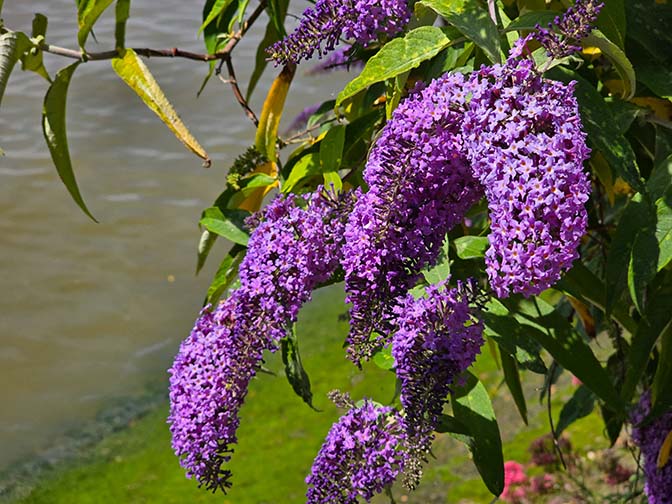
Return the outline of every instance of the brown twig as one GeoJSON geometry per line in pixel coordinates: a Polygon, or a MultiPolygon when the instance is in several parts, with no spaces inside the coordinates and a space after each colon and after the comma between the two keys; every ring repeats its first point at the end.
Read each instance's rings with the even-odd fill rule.
{"type": "MultiPolygon", "coordinates": [[[[242,24],[239,30],[232,34],[224,48],[211,54],[207,53],[197,53],[176,48],[164,49],[142,48],[131,48],[135,53],[148,58],[155,57],[180,58],[203,62],[220,61],[217,71],[218,77],[224,82],[231,85],[234,96],[245,112],[255,125],[259,124],[256,115],[249,106],[237,82],[231,56],[234,49],[239,42],[265,9],[268,0],[260,0],[259,4],[249,17],[242,24]],[[229,78],[225,79],[220,74],[222,67],[225,63],[229,78]]],[[[76,50],[43,43],[39,47],[43,52],[77,60],[82,62],[108,60],[119,57],[121,49],[117,49],[98,52],[88,52],[84,50],[76,50]]]]}

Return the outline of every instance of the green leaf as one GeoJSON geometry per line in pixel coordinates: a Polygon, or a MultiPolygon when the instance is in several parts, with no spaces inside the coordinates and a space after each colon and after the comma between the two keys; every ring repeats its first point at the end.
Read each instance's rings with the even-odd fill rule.
{"type": "Polygon", "coordinates": [[[320,158],[320,154],[316,152],[310,152],[299,159],[294,165],[288,177],[282,185],[281,193],[289,193],[298,183],[307,178],[321,173],[320,158]]]}
{"type": "Polygon", "coordinates": [[[668,325],[667,330],[661,335],[661,346],[656,373],[654,377],[651,394],[652,402],[652,411],[664,411],[669,409],[672,404],[672,325],[668,325]]]}
{"type": "Polygon", "coordinates": [[[249,239],[249,235],[244,229],[244,219],[250,215],[249,212],[237,210],[223,210],[217,207],[212,207],[205,210],[204,215],[199,224],[209,231],[225,238],[234,243],[247,246],[249,239]]]}
{"type": "Polygon", "coordinates": [[[340,169],[342,161],[346,129],[345,125],[336,125],[328,130],[320,145],[319,155],[321,168],[323,172],[336,172],[340,169]]]}
{"type": "Polygon", "coordinates": [[[601,32],[595,29],[588,36],[583,39],[583,45],[589,47],[596,47],[600,49],[603,55],[607,57],[611,62],[624,83],[623,99],[628,100],[632,98],[635,94],[636,86],[636,78],[634,69],[631,62],[627,57],[624,51],[611,41],[601,32]]]}
{"type": "Polygon", "coordinates": [[[556,435],[559,436],[568,427],[577,420],[586,417],[594,410],[595,404],[595,396],[589,388],[581,385],[577,389],[572,397],[563,406],[556,427],[556,435]]]}
{"type": "Polygon", "coordinates": [[[81,209],[93,220],[97,222],[86,206],[79,190],[71,164],[66,133],[66,101],[68,89],[72,76],[79,64],[79,61],[59,71],[55,77],[45,96],[43,109],[42,122],[43,133],[53,161],[58,174],[74,200],[81,209]]]}
{"type": "MultiPolygon", "coordinates": [[[[636,194],[628,204],[622,214],[611,243],[607,260],[606,271],[606,313],[610,314],[623,291],[628,287],[633,299],[637,304],[638,298],[635,284],[633,254],[640,233],[651,228],[653,219],[655,218],[654,211],[646,198],[642,198],[641,194],[636,194]]],[[[636,251],[647,254],[652,251],[641,250],[642,246],[651,241],[642,237],[636,251]]],[[[655,247],[656,261],[657,265],[657,247],[655,247]]],[[[641,287],[639,280],[636,286],[641,287]]],[[[640,269],[637,274],[644,271],[640,269]]]]}
{"type": "Polygon", "coordinates": [[[672,324],[672,312],[670,308],[672,304],[672,293],[669,285],[655,292],[647,306],[644,316],[639,322],[639,326],[632,339],[626,367],[626,377],[621,393],[622,398],[627,404],[631,401],[636,388],[648,364],[652,349],[662,334],[669,329],[672,324]]]}
{"type": "Polygon", "coordinates": [[[282,359],[285,366],[285,373],[290,384],[295,393],[309,406],[316,411],[319,411],[312,405],[312,394],[310,380],[308,375],[303,367],[299,351],[298,340],[294,328],[290,332],[287,337],[281,340],[281,345],[282,359]]]}
{"type": "Polygon", "coordinates": [[[644,190],[644,186],[641,180],[634,153],[629,142],[619,131],[618,126],[606,103],[595,87],[576,73],[561,67],[555,67],[547,73],[550,78],[564,82],[577,81],[575,94],[577,98],[584,128],[588,136],[588,140],[593,147],[601,151],[614,172],[613,180],[620,177],[638,191],[644,190]]]}
{"type": "Polygon", "coordinates": [[[381,369],[386,370],[392,370],[395,366],[395,361],[391,354],[391,347],[387,346],[380,349],[374,354],[372,359],[375,365],[381,369]]]}
{"type": "Polygon", "coordinates": [[[423,5],[433,10],[462,32],[467,37],[479,46],[493,63],[501,63],[501,56],[500,37],[497,27],[490,17],[485,7],[478,0],[421,0],[415,4],[423,5]]]}
{"type": "Polygon", "coordinates": [[[450,275],[450,259],[449,255],[450,243],[448,236],[446,236],[441,249],[437,258],[436,264],[432,267],[425,271],[423,271],[423,275],[426,281],[431,285],[436,284],[447,279],[450,275]]]}
{"type": "Polygon", "coordinates": [[[533,11],[527,12],[512,21],[505,29],[505,32],[525,30],[534,30],[537,24],[544,28],[548,27],[560,13],[555,11],[548,11],[545,10],[541,11],[533,11]]]}
{"type": "Polygon", "coordinates": [[[500,354],[505,381],[523,421],[526,425],[528,424],[526,400],[523,392],[517,362],[507,351],[500,346],[500,354]]]}
{"type": "Polygon", "coordinates": [[[479,259],[484,257],[486,249],[488,248],[489,242],[488,237],[474,236],[463,236],[454,240],[457,254],[460,259],[479,259]]]}
{"type": "Polygon", "coordinates": [[[115,11],[115,46],[117,49],[121,49],[125,48],[126,23],[130,16],[130,0],[117,0],[115,11]]]}
{"type": "Polygon", "coordinates": [[[625,0],[605,0],[596,24],[600,31],[610,40],[623,50],[625,47],[626,25],[625,0]]]}
{"type": "Polygon", "coordinates": [[[632,38],[645,48],[653,59],[663,63],[669,62],[672,57],[672,31],[670,27],[672,23],[672,5],[646,0],[627,0],[625,4],[628,23],[628,38],[632,38]]]}
{"type": "Polygon", "coordinates": [[[197,251],[197,259],[196,274],[198,274],[202,269],[213,246],[216,241],[218,235],[209,231],[206,229],[204,229],[199,240],[197,251]]]}
{"type": "Polygon", "coordinates": [[[16,63],[21,55],[30,47],[31,43],[27,36],[23,33],[10,31],[0,36],[0,103],[1,103],[9,77],[16,63]]]}
{"type": "Polygon", "coordinates": [[[662,65],[658,62],[645,55],[645,56],[636,61],[636,70],[637,80],[644,84],[657,95],[672,101],[672,69],[666,65],[662,65]]]}
{"type": "Polygon", "coordinates": [[[210,9],[198,32],[199,34],[218,17],[222,14],[232,1],[233,0],[214,0],[210,9]]]}
{"type": "Polygon", "coordinates": [[[622,401],[608,375],[586,342],[563,315],[556,310],[554,306],[539,298],[534,298],[530,300],[523,300],[516,305],[511,299],[504,302],[515,315],[516,319],[524,326],[528,326],[537,330],[532,334],[560,365],[571,372],[614,410],[620,410],[624,407],[622,401]]]}
{"type": "Polygon", "coordinates": [[[485,484],[493,495],[498,496],[502,493],[504,486],[504,468],[501,438],[495,415],[488,392],[482,383],[472,373],[466,373],[467,382],[464,387],[456,388],[452,395],[452,404],[454,416],[458,422],[467,427],[472,436],[469,446],[475,464],[485,484]]]}
{"type": "Polygon", "coordinates": [[[323,179],[325,188],[333,188],[337,194],[341,192],[343,186],[343,182],[338,173],[335,171],[323,172],[323,179]]]}
{"type": "Polygon", "coordinates": [[[402,38],[396,38],[387,43],[372,57],[368,61],[359,76],[354,79],[341,91],[336,100],[336,108],[346,100],[375,83],[390,79],[419,66],[422,62],[432,58],[451,44],[451,40],[440,28],[431,26],[422,26],[411,31],[402,38]]]}
{"type": "MultiPolygon", "coordinates": [[[[213,54],[224,47],[230,38],[229,31],[229,26],[233,21],[237,12],[237,5],[231,4],[215,21],[207,25],[203,32],[204,44],[208,54],[213,54]]],[[[214,59],[208,63],[208,71],[196,95],[200,96],[219,62],[214,59]]],[[[201,18],[205,21],[213,6],[216,0],[207,0],[204,6],[201,18]]]]}
{"type": "Polygon", "coordinates": [[[666,197],[656,200],[656,224],[655,235],[658,245],[659,254],[658,256],[657,271],[662,270],[672,259],[672,191],[669,191],[666,197]]]}
{"type": "Polygon", "coordinates": [[[246,248],[240,245],[236,244],[230,250],[221,263],[210,286],[209,286],[206,299],[206,303],[214,305],[225,291],[233,284],[238,274],[238,268],[245,256],[246,248]]]}
{"type": "Polygon", "coordinates": [[[436,428],[436,432],[441,433],[445,433],[456,434],[462,437],[461,440],[466,443],[473,442],[473,439],[467,426],[458,421],[454,416],[443,414],[439,416],[439,421],[436,428]]]}
{"type": "Polygon", "coordinates": [[[78,3],[78,34],[77,36],[79,45],[83,50],[87,38],[95,23],[103,12],[114,0],[79,0],[78,3]]]}
{"type": "Polygon", "coordinates": [[[20,55],[22,63],[22,70],[33,71],[51,83],[51,79],[43,63],[43,53],[39,46],[42,42],[46,34],[48,23],[46,16],[38,13],[34,17],[32,23],[32,35],[31,42],[34,46],[28,49],[20,55]]]}
{"type": "Polygon", "coordinates": [[[645,205],[646,212],[643,219],[639,223],[639,227],[632,247],[628,269],[628,286],[630,294],[635,306],[640,313],[643,313],[646,300],[646,293],[647,287],[658,271],[657,266],[659,262],[659,247],[656,232],[656,218],[655,211],[649,204],[645,205]]]}
{"type": "Polygon", "coordinates": [[[145,64],[132,49],[125,49],[120,52],[121,56],[112,60],[112,67],[117,74],[166,125],[189,150],[204,160],[207,167],[211,162],[207,153],[192,135],[179,117],[145,64]]]}

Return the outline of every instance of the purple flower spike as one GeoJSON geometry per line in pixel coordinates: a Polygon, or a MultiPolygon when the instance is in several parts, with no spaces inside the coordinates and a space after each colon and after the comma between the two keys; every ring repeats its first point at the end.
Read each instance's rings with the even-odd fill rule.
{"type": "Polygon", "coordinates": [[[477,287],[474,281],[458,282],[456,288],[449,288],[446,281],[427,287],[425,296],[416,299],[412,294],[407,295],[402,305],[396,309],[398,329],[392,340],[392,355],[395,359],[397,376],[401,383],[401,402],[404,408],[406,426],[414,444],[426,451],[430,448],[432,437],[450,390],[455,381],[474,361],[483,343],[483,323],[475,319],[472,306],[475,300],[477,287]]]}
{"type": "Polygon", "coordinates": [[[482,195],[482,189],[473,176],[463,150],[461,125],[469,88],[462,74],[446,74],[422,90],[418,90],[400,104],[383,130],[370,154],[363,176],[370,190],[360,197],[346,227],[343,263],[348,303],[352,303],[348,354],[355,363],[368,357],[390,331],[394,300],[414,286],[422,269],[435,262],[446,233],[463,219],[466,212],[482,195]]]}
{"type": "Polygon", "coordinates": [[[536,28],[537,32],[534,36],[544,47],[550,57],[557,59],[565,57],[575,52],[581,51],[581,46],[576,43],[590,34],[604,3],[593,0],[577,0],[574,6],[569,8],[562,16],[557,16],[547,29],[537,24],[536,28]]]}
{"type": "Polygon", "coordinates": [[[317,50],[319,59],[335,48],[342,36],[366,47],[377,40],[380,35],[393,36],[400,32],[410,20],[410,11],[407,0],[317,0],[314,7],[306,9],[297,29],[284,39],[269,47],[267,51],[276,64],[298,63],[304,59],[310,59],[317,50]]]}
{"type": "Polygon", "coordinates": [[[649,391],[642,395],[639,405],[633,413],[631,420],[633,425],[632,438],[639,447],[643,458],[644,472],[646,481],[644,490],[648,498],[649,504],[672,504],[672,462],[668,460],[662,468],[658,468],[658,459],[660,450],[666,437],[672,430],[672,411],[669,411],[648,424],[641,427],[637,425],[647,417],[651,410],[651,396],[649,391]]]}
{"type": "Polygon", "coordinates": [[[505,297],[514,292],[528,296],[537,294],[554,284],[578,256],[577,248],[587,226],[587,215],[584,205],[590,194],[590,182],[582,167],[589,154],[574,93],[574,83],[567,84],[543,79],[536,71],[532,61],[511,59],[503,66],[483,67],[471,76],[473,94],[464,123],[465,151],[471,161],[473,172],[484,187],[489,206],[491,224],[490,245],[485,258],[491,285],[499,297],[505,297]]]}
{"type": "Polygon", "coordinates": [[[373,402],[366,400],[362,406],[351,409],[333,425],[312,466],[311,473],[305,480],[308,485],[307,504],[357,504],[359,497],[369,502],[374,495],[380,493],[387,487],[393,483],[404,467],[406,437],[402,419],[393,408],[376,406],[373,402]]]}

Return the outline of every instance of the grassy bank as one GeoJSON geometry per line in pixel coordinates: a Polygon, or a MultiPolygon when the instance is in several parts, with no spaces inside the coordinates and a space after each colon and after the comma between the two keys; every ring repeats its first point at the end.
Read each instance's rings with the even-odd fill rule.
{"type": "MultiPolygon", "coordinates": [[[[234,486],[228,495],[210,494],[186,478],[170,448],[170,437],[166,423],[167,403],[130,423],[128,428],[108,436],[94,447],[86,464],[73,463],[36,484],[31,493],[17,502],[36,504],[95,503],[184,503],[188,502],[249,503],[302,503],[305,490],[304,479],[328,429],[340,413],[326,398],[326,393],[333,388],[350,391],[353,397],[373,396],[380,402],[391,400],[394,393],[393,375],[370,366],[362,374],[343,357],[342,344],[347,325],[337,319],[343,308],[339,286],[317,292],[314,301],[302,314],[298,329],[305,366],[312,380],[315,404],[322,412],[313,412],[292,393],[282,373],[278,354],[269,357],[267,367],[277,372],[277,377],[263,374],[254,380],[242,411],[238,445],[231,464],[234,486]]],[[[489,502],[490,496],[470,463],[466,449],[447,436],[440,436],[435,443],[435,459],[427,468],[423,483],[416,493],[406,497],[400,489],[396,492],[402,502],[489,502]]],[[[501,391],[495,403],[505,443],[505,457],[525,462],[530,457],[527,448],[531,440],[547,431],[545,414],[539,406],[531,404],[531,426],[525,430],[508,395],[501,391]]],[[[606,444],[599,430],[599,423],[590,417],[576,424],[572,431],[573,443],[585,450],[601,448],[606,444]]],[[[493,393],[498,387],[494,361],[486,351],[479,361],[476,371],[490,383],[493,393]]],[[[534,387],[541,384],[541,377],[534,377],[540,383],[531,382],[528,397],[535,397],[534,387]]],[[[555,395],[559,399],[570,392],[568,384],[555,395]]]]}

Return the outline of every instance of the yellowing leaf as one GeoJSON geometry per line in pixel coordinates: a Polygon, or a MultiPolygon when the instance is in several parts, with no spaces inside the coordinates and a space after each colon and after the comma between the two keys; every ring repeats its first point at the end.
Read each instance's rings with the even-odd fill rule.
{"type": "MultiPolygon", "coordinates": [[[[256,188],[236,207],[243,210],[247,210],[251,212],[255,212],[259,210],[264,197],[274,188],[278,186],[278,181],[276,180],[275,182],[263,187],[256,188]]],[[[260,173],[268,174],[277,179],[278,171],[277,165],[273,162],[268,162],[261,165],[251,172],[251,174],[260,173]]]]}
{"type": "Polygon", "coordinates": [[[121,57],[112,59],[112,67],[117,74],[167,126],[188,149],[205,161],[205,167],[209,166],[211,162],[208,154],[188,130],[166,97],[147,67],[132,49],[121,50],[121,57]]]}
{"type": "Polygon", "coordinates": [[[664,441],[661,446],[658,456],[657,463],[657,468],[662,469],[666,465],[669,460],[672,449],[672,429],[667,435],[664,441]]]}
{"type": "Polygon", "coordinates": [[[276,161],[276,148],[277,134],[286,98],[297,66],[293,64],[288,64],[283,69],[279,75],[274,81],[267,95],[261,112],[255,140],[255,145],[258,151],[272,161],[276,161]]]}
{"type": "Polygon", "coordinates": [[[668,100],[655,97],[635,97],[630,100],[631,102],[643,107],[649,108],[659,120],[672,121],[672,103],[668,100]]]}

